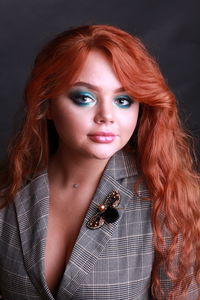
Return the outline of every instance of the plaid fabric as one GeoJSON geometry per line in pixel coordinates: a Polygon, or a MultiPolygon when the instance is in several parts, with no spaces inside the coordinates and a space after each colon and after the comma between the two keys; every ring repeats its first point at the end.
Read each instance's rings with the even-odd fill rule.
{"type": "MultiPolygon", "coordinates": [[[[151,213],[151,202],[140,198],[148,196],[147,187],[141,183],[138,196],[133,193],[133,185],[138,175],[131,154],[119,150],[110,160],[107,165],[92,201],[82,226],[71,256],[61,280],[56,298],[52,295],[45,281],[44,274],[44,264],[45,242],[47,233],[49,193],[47,173],[42,174],[33,180],[17,193],[15,202],[0,211],[0,292],[5,300],[38,300],[47,299],[66,300],[70,299],[81,300],[145,300],[149,299],[151,275],[154,253],[152,242],[151,213]],[[101,228],[94,230],[87,228],[86,223],[96,212],[97,205],[103,202],[108,194],[114,190],[118,191],[121,196],[121,202],[118,211],[121,217],[113,224],[104,224],[101,228]]],[[[163,277],[164,285],[168,285],[168,281],[163,277]]],[[[197,299],[197,294],[193,294],[192,300],[197,299]]]]}

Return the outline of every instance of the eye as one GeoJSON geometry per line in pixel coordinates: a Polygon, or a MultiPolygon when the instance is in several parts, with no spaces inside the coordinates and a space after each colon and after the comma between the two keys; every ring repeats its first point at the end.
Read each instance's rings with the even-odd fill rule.
{"type": "Polygon", "coordinates": [[[129,108],[134,101],[127,95],[120,95],[114,98],[114,104],[121,108],[129,108]]]}
{"type": "Polygon", "coordinates": [[[92,93],[81,91],[74,91],[70,92],[68,96],[76,105],[83,106],[87,106],[92,105],[96,102],[96,98],[95,97],[92,93]]]}

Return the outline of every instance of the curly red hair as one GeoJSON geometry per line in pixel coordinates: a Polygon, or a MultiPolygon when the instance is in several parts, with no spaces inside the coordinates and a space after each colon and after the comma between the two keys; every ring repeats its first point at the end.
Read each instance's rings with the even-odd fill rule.
{"type": "Polygon", "coordinates": [[[155,260],[152,275],[152,294],[159,299],[164,299],[160,286],[159,273],[161,267],[173,283],[173,288],[169,291],[167,299],[173,299],[178,295],[183,295],[190,283],[191,278],[188,271],[192,269],[193,275],[199,283],[200,263],[200,207],[199,174],[195,171],[189,144],[189,138],[182,128],[178,115],[175,97],[166,84],[156,63],[148,53],[140,40],[123,31],[112,26],[104,25],[91,25],[68,30],[58,36],[43,49],[37,57],[25,91],[25,96],[27,113],[22,128],[11,145],[9,153],[9,161],[6,172],[1,177],[1,186],[7,189],[2,191],[2,197],[5,201],[2,206],[13,200],[17,191],[26,180],[35,176],[46,168],[52,151],[52,133],[46,117],[49,99],[55,98],[69,87],[80,70],[87,56],[92,49],[100,49],[111,62],[122,85],[129,94],[140,103],[141,115],[138,126],[136,147],[138,155],[137,160],[141,174],[147,185],[151,196],[152,206],[152,222],[155,250],[155,260]],[[170,237],[170,243],[166,236],[170,237]]]}

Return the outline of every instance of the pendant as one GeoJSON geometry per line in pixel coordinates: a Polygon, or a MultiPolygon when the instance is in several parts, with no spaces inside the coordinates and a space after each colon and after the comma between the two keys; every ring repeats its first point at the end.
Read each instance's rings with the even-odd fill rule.
{"type": "Polygon", "coordinates": [[[100,204],[98,207],[98,211],[87,223],[87,227],[90,229],[97,229],[101,227],[102,227],[105,222],[110,223],[114,223],[119,218],[119,214],[116,208],[120,203],[120,196],[119,192],[115,191],[113,191],[107,196],[103,204],[100,204]]]}
{"type": "Polygon", "coordinates": [[[78,188],[79,186],[79,184],[73,184],[72,187],[74,188],[78,188]]]}

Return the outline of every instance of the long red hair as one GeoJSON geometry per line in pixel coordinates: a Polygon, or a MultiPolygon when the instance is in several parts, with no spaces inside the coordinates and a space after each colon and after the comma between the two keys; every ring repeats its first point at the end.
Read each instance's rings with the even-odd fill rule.
{"type": "Polygon", "coordinates": [[[46,115],[49,99],[53,99],[69,88],[77,74],[80,70],[89,52],[93,49],[100,49],[111,62],[122,85],[131,96],[140,103],[141,110],[135,146],[137,151],[137,162],[140,168],[141,176],[146,182],[151,196],[152,206],[152,223],[155,251],[155,260],[152,272],[152,293],[159,299],[166,299],[160,288],[159,272],[162,268],[172,281],[174,287],[169,291],[167,299],[171,299],[184,293],[191,281],[190,271],[199,283],[200,263],[200,206],[199,175],[194,169],[194,164],[190,151],[189,138],[182,128],[178,117],[176,101],[174,96],[167,86],[156,63],[148,53],[140,40],[121,30],[111,26],[101,25],[90,25],[81,27],[66,31],[54,39],[40,52],[35,61],[32,72],[25,91],[26,109],[26,116],[21,129],[10,146],[7,168],[1,176],[1,195],[4,200],[2,207],[11,201],[22,184],[47,168],[49,158],[53,150],[52,146],[56,137],[56,132],[52,133],[52,125],[47,122],[46,115]]]}

